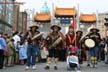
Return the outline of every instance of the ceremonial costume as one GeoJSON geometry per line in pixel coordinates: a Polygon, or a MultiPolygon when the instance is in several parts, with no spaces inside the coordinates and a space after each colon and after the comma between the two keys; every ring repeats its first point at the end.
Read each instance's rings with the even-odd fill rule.
{"type": "Polygon", "coordinates": [[[84,33],[80,30],[77,30],[76,33],[76,45],[78,48],[78,53],[79,63],[82,64],[83,62],[83,57],[82,59],[83,54],[82,56],[83,49],[81,47],[81,38],[83,34],[84,33]]]}
{"type": "Polygon", "coordinates": [[[66,35],[66,40],[67,54],[67,64],[68,68],[67,66],[68,69],[75,68],[75,67],[79,70],[80,70],[79,61],[79,56],[78,58],[79,54],[79,38],[80,38],[78,33],[75,34],[74,30],[72,26],[69,26],[69,30],[67,34],[66,35]]]}
{"type": "Polygon", "coordinates": [[[35,68],[36,58],[36,54],[39,50],[39,42],[41,39],[41,34],[40,36],[36,36],[40,34],[40,33],[41,32],[37,31],[38,27],[36,24],[34,24],[30,26],[30,31],[27,32],[28,48],[27,46],[27,65],[26,69],[30,69],[29,68],[31,65],[34,70],[35,68]]]}
{"type": "Polygon", "coordinates": [[[100,48],[99,45],[101,41],[101,36],[100,38],[99,30],[96,28],[92,28],[91,30],[90,28],[90,32],[88,36],[88,37],[93,40],[95,44],[94,47],[90,48],[88,46],[89,50],[88,50],[90,57],[91,65],[92,67],[96,67],[97,66],[97,62],[98,52],[100,48]]]}
{"type": "Polygon", "coordinates": [[[54,56],[54,63],[55,61],[54,69],[57,70],[57,63],[59,58],[60,50],[65,47],[63,46],[65,45],[64,42],[65,37],[63,35],[60,31],[61,29],[61,27],[55,24],[56,25],[51,26],[51,28],[53,31],[49,33],[47,37],[46,36],[47,46],[49,53],[47,60],[47,64],[45,68],[45,69],[49,69],[50,68],[49,64],[51,63],[51,60],[54,56]]]}

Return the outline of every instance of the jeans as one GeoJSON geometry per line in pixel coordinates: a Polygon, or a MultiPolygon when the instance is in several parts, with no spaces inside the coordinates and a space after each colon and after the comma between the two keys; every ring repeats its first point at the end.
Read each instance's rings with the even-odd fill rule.
{"type": "Polygon", "coordinates": [[[0,69],[4,68],[3,67],[4,57],[4,50],[0,49],[0,69]]]}
{"type": "Polygon", "coordinates": [[[89,49],[89,54],[90,56],[94,56],[97,57],[98,55],[99,46],[95,46],[95,47],[89,49]]]}
{"type": "Polygon", "coordinates": [[[36,52],[38,51],[39,47],[39,45],[36,45],[28,44],[27,51],[27,66],[32,66],[36,64],[36,52]]]}

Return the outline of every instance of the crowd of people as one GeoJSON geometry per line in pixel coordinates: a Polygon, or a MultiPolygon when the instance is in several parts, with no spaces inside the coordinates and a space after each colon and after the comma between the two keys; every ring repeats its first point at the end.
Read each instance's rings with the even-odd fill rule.
{"type": "MultiPolygon", "coordinates": [[[[38,25],[34,24],[32,24],[29,28],[31,29],[26,32],[17,32],[17,31],[12,34],[14,35],[3,34],[5,33],[0,33],[0,69],[7,67],[15,66],[16,64],[25,65],[26,65],[26,70],[31,69],[29,68],[36,69],[36,60],[41,61],[43,61],[40,59],[46,59],[46,64],[45,69],[50,69],[50,62],[51,64],[53,60],[54,62],[54,69],[57,70],[58,68],[57,63],[58,65],[58,61],[66,61],[66,57],[69,56],[68,52],[69,48],[73,48],[70,50],[76,50],[75,54],[74,55],[78,57],[78,62],[79,64],[83,64],[83,61],[87,61],[87,66],[93,67],[97,67],[99,61],[104,61],[107,65],[108,63],[108,37],[104,38],[103,39],[100,35],[99,29],[95,28],[91,28],[87,35],[83,35],[83,32],[80,30],[75,31],[73,27],[71,26],[69,26],[69,30],[67,34],[64,35],[61,31],[61,27],[59,25],[55,24],[51,26],[51,29],[45,39],[40,31],[37,30],[39,29],[38,25]],[[90,41],[90,43],[85,43],[86,41],[90,41]],[[73,49],[74,48],[76,49],[73,49]]],[[[80,69],[79,65],[78,68],[79,69],[80,69]]],[[[69,53],[72,54],[74,53],[69,53]]]]}

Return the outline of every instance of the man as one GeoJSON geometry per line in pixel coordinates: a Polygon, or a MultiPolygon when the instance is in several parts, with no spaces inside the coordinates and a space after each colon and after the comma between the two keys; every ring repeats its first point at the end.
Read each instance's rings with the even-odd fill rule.
{"type": "Polygon", "coordinates": [[[15,64],[18,64],[19,62],[19,54],[17,53],[19,53],[17,49],[17,45],[19,41],[20,43],[21,39],[18,32],[17,30],[14,34],[13,32],[13,37],[15,49],[15,56],[14,54],[15,58],[15,64]]]}
{"type": "Polygon", "coordinates": [[[106,43],[105,41],[106,45],[105,43],[105,50],[104,48],[105,52],[105,56],[106,60],[105,59],[105,64],[108,64],[108,35],[106,38],[106,43]]]}
{"type": "Polygon", "coordinates": [[[61,32],[60,33],[61,27],[56,24],[54,25],[52,25],[51,28],[52,31],[50,32],[46,38],[47,44],[47,46],[49,53],[47,60],[47,63],[45,69],[50,69],[50,66],[51,60],[54,56],[54,60],[53,58],[55,64],[54,67],[55,71],[56,70],[58,69],[57,65],[59,57],[59,54],[61,53],[59,53],[62,48],[65,48],[64,44],[65,46],[64,41],[65,37],[64,36],[61,32]]]}
{"type": "Polygon", "coordinates": [[[13,36],[15,48],[17,45],[18,40],[20,43],[21,40],[19,34],[18,36],[18,32],[17,30],[14,34],[13,32],[13,36]]]}
{"type": "Polygon", "coordinates": [[[35,24],[33,24],[30,26],[30,30],[26,33],[28,34],[26,34],[28,42],[27,53],[27,64],[26,69],[27,71],[30,67],[31,65],[32,67],[32,69],[36,69],[35,62],[36,64],[36,52],[40,51],[39,50],[39,43],[41,42],[39,42],[41,39],[41,35],[39,31],[36,29],[40,28],[35,24]]]}
{"type": "Polygon", "coordinates": [[[97,67],[97,60],[99,48],[100,48],[99,45],[101,41],[101,38],[99,33],[99,29],[98,29],[94,27],[95,28],[91,28],[90,30],[90,34],[87,36],[95,42],[95,46],[92,48],[91,47],[88,51],[90,56],[91,65],[90,63],[91,67],[97,67]]]}
{"type": "Polygon", "coordinates": [[[3,37],[3,33],[0,33],[0,69],[4,68],[3,67],[4,59],[4,52],[8,51],[7,50],[6,41],[3,37]]]}
{"type": "Polygon", "coordinates": [[[81,48],[81,40],[83,33],[81,30],[77,30],[76,33],[76,45],[78,48],[78,50],[79,54],[78,52],[79,63],[82,64],[83,63],[83,59],[82,56],[83,58],[82,52],[83,54],[82,50],[83,51],[81,48]]]}

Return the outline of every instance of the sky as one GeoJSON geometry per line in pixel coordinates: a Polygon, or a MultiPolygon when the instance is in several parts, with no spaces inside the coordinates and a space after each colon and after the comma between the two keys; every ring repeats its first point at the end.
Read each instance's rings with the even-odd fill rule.
{"type": "Polygon", "coordinates": [[[45,2],[46,1],[48,5],[48,6],[50,9],[51,12],[52,10],[52,2],[54,5],[54,7],[66,7],[66,8],[70,7],[71,8],[76,7],[77,10],[79,6],[79,12],[82,13],[95,13],[99,12],[100,13],[104,12],[108,12],[108,0],[17,0],[15,1],[21,2],[25,2],[25,4],[23,5],[19,5],[21,6],[21,10],[29,10],[27,9],[33,10],[34,8],[35,12],[39,12],[45,2]]]}

